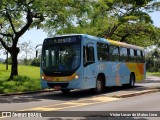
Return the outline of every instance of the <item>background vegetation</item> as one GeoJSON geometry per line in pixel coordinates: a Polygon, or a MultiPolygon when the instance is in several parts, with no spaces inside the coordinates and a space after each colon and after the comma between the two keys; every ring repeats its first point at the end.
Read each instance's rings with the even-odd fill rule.
{"type": "Polygon", "coordinates": [[[0,64],[0,94],[3,93],[12,93],[23,92],[39,90],[41,89],[40,84],[40,71],[39,67],[27,66],[20,65],[18,66],[19,72],[19,76],[17,76],[13,77],[13,79],[8,81],[8,77],[10,74],[11,67],[9,64],[9,70],[6,70],[6,68],[5,64],[0,64]]]}

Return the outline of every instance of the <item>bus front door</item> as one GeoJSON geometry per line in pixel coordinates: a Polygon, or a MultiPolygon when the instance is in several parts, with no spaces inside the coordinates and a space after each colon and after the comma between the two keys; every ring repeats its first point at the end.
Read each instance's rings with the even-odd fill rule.
{"type": "Polygon", "coordinates": [[[83,51],[84,55],[83,54],[84,58],[83,56],[84,60],[84,88],[91,88],[95,87],[96,81],[96,76],[95,61],[95,55],[94,44],[89,44],[83,47],[83,51]]]}

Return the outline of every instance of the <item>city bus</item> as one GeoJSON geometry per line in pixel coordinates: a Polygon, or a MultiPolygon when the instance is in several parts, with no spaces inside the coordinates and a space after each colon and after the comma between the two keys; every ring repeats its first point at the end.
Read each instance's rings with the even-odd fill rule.
{"type": "Polygon", "coordinates": [[[146,73],[145,66],[145,62],[144,49],[141,47],[121,42],[110,40],[89,35],[85,34],[71,34],[69,35],[64,35],[58,36],[51,38],[46,38],[43,43],[42,48],[41,63],[40,67],[41,83],[43,89],[48,88],[52,88],[56,90],[60,90],[64,93],[68,93],[72,90],[77,89],[90,89],[97,93],[101,93],[106,86],[123,86],[134,87],[135,82],[140,82],[145,79],[146,73]]]}

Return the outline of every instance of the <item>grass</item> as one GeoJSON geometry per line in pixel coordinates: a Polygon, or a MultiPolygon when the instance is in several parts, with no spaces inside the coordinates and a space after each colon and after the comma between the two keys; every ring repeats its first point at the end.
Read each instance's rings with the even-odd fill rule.
{"type": "Polygon", "coordinates": [[[147,75],[157,76],[160,77],[160,72],[147,72],[147,75]]]}
{"type": "Polygon", "coordinates": [[[0,94],[5,93],[13,93],[24,92],[31,91],[40,90],[40,71],[39,69],[41,68],[37,67],[29,66],[25,66],[19,65],[18,68],[19,75],[13,78],[13,80],[7,81],[8,77],[9,79],[11,68],[10,64],[9,66],[9,70],[4,70],[6,69],[4,64],[0,64],[0,94]]]}

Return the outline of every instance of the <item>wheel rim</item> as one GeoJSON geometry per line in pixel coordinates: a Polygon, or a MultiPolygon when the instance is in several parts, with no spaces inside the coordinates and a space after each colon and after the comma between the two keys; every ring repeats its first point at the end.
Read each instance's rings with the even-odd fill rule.
{"type": "Polygon", "coordinates": [[[102,87],[101,81],[99,79],[97,82],[97,91],[101,91],[102,87]]]}
{"type": "Polygon", "coordinates": [[[133,88],[134,84],[134,79],[132,75],[131,80],[131,85],[133,88]]]}

